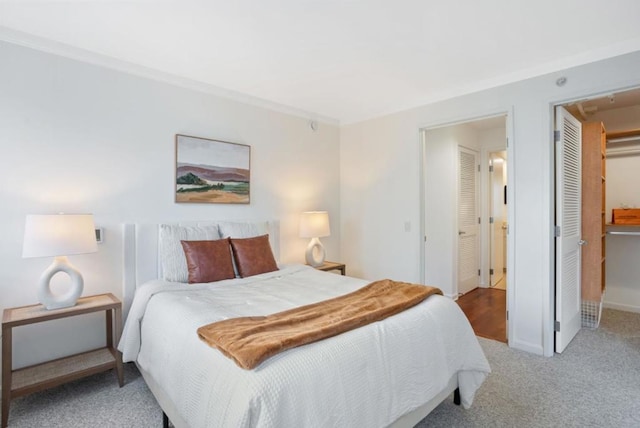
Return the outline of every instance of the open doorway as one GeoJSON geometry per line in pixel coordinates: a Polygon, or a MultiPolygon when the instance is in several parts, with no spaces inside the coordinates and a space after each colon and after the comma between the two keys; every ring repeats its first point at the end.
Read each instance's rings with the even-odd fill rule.
{"type": "Polygon", "coordinates": [[[491,117],[423,130],[423,177],[424,201],[422,205],[424,238],[423,281],[427,284],[451,284],[442,288],[446,295],[457,300],[467,315],[477,335],[507,342],[507,270],[508,201],[506,196],[508,179],[507,130],[507,115],[500,115],[491,117]]]}
{"type": "Polygon", "coordinates": [[[502,150],[489,153],[489,197],[490,217],[489,222],[490,226],[489,253],[490,258],[489,271],[490,278],[489,285],[497,289],[506,290],[507,286],[506,272],[507,266],[507,231],[508,227],[507,214],[507,155],[506,150],[502,150]]]}

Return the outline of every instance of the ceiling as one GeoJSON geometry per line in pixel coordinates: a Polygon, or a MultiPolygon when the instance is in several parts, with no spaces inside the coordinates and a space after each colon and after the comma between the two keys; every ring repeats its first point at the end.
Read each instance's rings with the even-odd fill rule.
{"type": "Polygon", "coordinates": [[[192,87],[217,88],[226,96],[286,108],[316,120],[331,120],[345,124],[411,108],[459,95],[634,51],[640,50],[640,2],[636,0],[514,0],[179,0],[70,0],[66,1],[0,0],[0,39],[95,62],[121,69],[142,70],[192,87]]]}

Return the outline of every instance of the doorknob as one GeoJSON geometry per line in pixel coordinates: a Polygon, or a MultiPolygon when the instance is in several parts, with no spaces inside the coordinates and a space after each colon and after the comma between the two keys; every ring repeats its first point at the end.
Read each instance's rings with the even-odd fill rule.
{"type": "Polygon", "coordinates": [[[461,231],[459,231],[458,234],[461,235],[465,234],[467,232],[461,231]]]}
{"type": "Polygon", "coordinates": [[[587,244],[589,242],[585,240],[580,240],[578,243],[578,245],[583,246],[587,244]]]}

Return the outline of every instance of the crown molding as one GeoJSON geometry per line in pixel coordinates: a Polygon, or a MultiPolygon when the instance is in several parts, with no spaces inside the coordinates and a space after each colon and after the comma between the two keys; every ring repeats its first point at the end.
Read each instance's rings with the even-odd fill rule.
{"type": "Polygon", "coordinates": [[[444,88],[425,97],[418,98],[408,105],[395,105],[383,110],[360,116],[352,116],[341,120],[281,104],[162,71],[122,60],[16,30],[0,25],[0,41],[6,42],[129,74],[216,96],[241,103],[335,126],[349,125],[410,110],[449,99],[521,81],[634,52],[640,51],[640,38],[635,38],[544,63],[534,67],[458,86],[454,88],[444,88]]]}
{"type": "Polygon", "coordinates": [[[218,87],[213,85],[122,60],[69,45],[2,26],[0,26],[0,40],[9,43],[90,64],[137,76],[212,95],[241,103],[319,122],[336,126],[340,125],[339,120],[256,97],[242,93],[218,87]]]}
{"type": "Polygon", "coordinates": [[[632,38],[613,44],[593,49],[577,54],[546,62],[536,66],[461,85],[451,88],[444,88],[418,100],[410,105],[400,105],[367,116],[343,118],[340,123],[344,126],[366,121],[380,117],[401,113],[432,104],[470,94],[550,74],[562,72],[569,69],[640,51],[640,38],[632,38]]]}

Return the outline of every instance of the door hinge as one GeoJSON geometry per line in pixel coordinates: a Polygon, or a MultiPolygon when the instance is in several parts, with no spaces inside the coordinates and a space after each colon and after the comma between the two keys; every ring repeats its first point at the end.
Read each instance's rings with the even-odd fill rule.
{"type": "Polygon", "coordinates": [[[554,331],[556,332],[560,332],[560,323],[559,321],[555,321],[554,326],[554,331]]]}
{"type": "Polygon", "coordinates": [[[557,130],[555,131],[554,132],[554,141],[556,142],[560,142],[560,132],[561,131],[557,130]]]}
{"type": "Polygon", "coordinates": [[[561,227],[556,225],[555,227],[554,225],[554,236],[556,237],[560,237],[561,235],[561,227]]]}
{"type": "Polygon", "coordinates": [[[489,172],[493,172],[494,170],[494,169],[493,165],[490,165],[489,168],[489,172]]]}
{"type": "Polygon", "coordinates": [[[481,171],[481,167],[479,163],[477,166],[477,172],[480,172],[481,171]]]}
{"type": "Polygon", "coordinates": [[[509,145],[509,139],[507,136],[506,141],[506,146],[508,149],[509,145]]]}
{"type": "Polygon", "coordinates": [[[482,275],[481,274],[481,270],[479,268],[478,270],[478,276],[482,275]]]}
{"type": "Polygon", "coordinates": [[[481,224],[481,217],[478,217],[478,224],[481,224]]]}
{"type": "Polygon", "coordinates": [[[494,219],[491,215],[489,218],[489,223],[492,224],[494,223],[494,219]]]}
{"type": "Polygon", "coordinates": [[[492,267],[489,272],[491,274],[489,275],[494,275],[494,270],[492,267]]]}
{"type": "Polygon", "coordinates": [[[509,312],[507,309],[506,314],[506,319],[508,322],[509,318],[509,312]]]}

